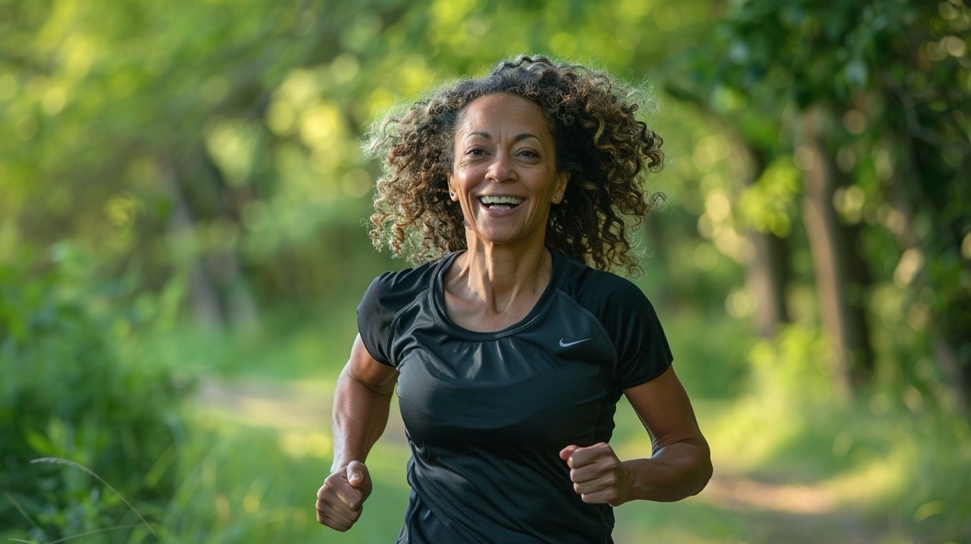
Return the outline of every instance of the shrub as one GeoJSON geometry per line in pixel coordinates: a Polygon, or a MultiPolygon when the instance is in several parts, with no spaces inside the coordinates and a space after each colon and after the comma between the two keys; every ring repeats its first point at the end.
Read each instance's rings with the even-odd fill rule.
{"type": "MultiPolygon", "coordinates": [[[[163,504],[175,488],[170,468],[177,452],[180,421],[175,408],[185,389],[178,387],[170,372],[153,360],[151,354],[127,352],[123,346],[137,328],[137,316],[89,280],[84,255],[71,250],[59,253],[65,258],[28,259],[0,266],[0,418],[0,486],[6,493],[0,500],[0,528],[0,537],[51,540],[114,527],[139,526],[139,518],[120,496],[73,463],[86,467],[115,487],[122,496],[139,498],[140,509],[152,510],[154,504],[163,504]],[[31,463],[44,456],[65,459],[71,463],[31,463]]],[[[103,533],[111,542],[129,538],[132,532],[119,530],[103,533]]]]}

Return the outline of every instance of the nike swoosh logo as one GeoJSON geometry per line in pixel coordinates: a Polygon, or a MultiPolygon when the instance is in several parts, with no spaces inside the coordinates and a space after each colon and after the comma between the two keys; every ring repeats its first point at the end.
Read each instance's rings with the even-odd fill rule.
{"type": "Polygon", "coordinates": [[[559,341],[559,346],[564,348],[568,347],[585,342],[591,339],[592,338],[586,338],[579,340],[570,342],[566,342],[561,338],[559,341]]]}

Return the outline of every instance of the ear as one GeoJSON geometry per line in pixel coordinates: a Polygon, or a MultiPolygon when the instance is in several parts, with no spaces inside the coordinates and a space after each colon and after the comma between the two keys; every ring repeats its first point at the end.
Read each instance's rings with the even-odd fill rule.
{"type": "Polygon", "coordinates": [[[450,173],[447,179],[447,185],[450,198],[453,202],[458,202],[458,195],[457,191],[453,188],[452,183],[452,177],[450,173]]]}
{"type": "Polygon", "coordinates": [[[553,204],[559,204],[563,201],[570,178],[570,172],[560,172],[557,179],[556,186],[553,194],[552,201],[553,204]]]}

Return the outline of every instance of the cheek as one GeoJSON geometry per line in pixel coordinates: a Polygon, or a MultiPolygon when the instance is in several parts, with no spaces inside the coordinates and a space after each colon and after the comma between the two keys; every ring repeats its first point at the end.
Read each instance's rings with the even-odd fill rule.
{"type": "Polygon", "coordinates": [[[481,178],[481,172],[479,172],[477,166],[473,165],[458,163],[454,169],[449,172],[449,185],[452,190],[460,193],[475,185],[477,179],[481,178]]]}

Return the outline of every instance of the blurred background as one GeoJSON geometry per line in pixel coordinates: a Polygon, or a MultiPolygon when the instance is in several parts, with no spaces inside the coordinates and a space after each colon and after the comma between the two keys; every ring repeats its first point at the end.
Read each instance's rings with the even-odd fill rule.
{"type": "MultiPolygon", "coordinates": [[[[532,52],[602,68],[652,96],[645,120],[665,137],[666,168],[644,183],[667,198],[636,235],[644,273],[634,278],[656,305],[671,341],[678,369],[713,447],[716,476],[701,495],[676,504],[631,503],[617,509],[616,542],[971,542],[971,53],[971,9],[966,0],[601,0],[395,0],[317,1],[139,0],[0,0],[0,491],[0,539],[12,542],[213,543],[392,542],[408,499],[403,469],[409,453],[397,415],[369,460],[377,488],[358,527],[343,535],[318,526],[314,517],[314,494],[329,470],[331,390],[356,332],[355,307],[369,280],[382,271],[411,265],[371,247],[365,223],[380,162],[361,157],[360,138],[383,113],[457,77],[484,75],[501,59],[532,52]]],[[[651,442],[622,405],[614,444],[623,456],[648,455],[651,442]]]]}

